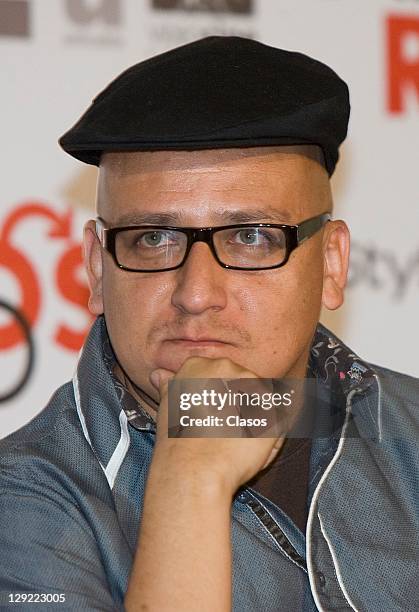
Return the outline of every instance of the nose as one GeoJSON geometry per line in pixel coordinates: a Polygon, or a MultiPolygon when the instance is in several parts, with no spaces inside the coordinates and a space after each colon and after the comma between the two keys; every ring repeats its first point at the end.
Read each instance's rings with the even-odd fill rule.
{"type": "Polygon", "coordinates": [[[183,266],[176,271],[176,282],[171,301],[175,307],[185,314],[200,314],[208,310],[219,311],[225,308],[227,303],[227,285],[225,276],[228,271],[220,266],[215,259],[208,245],[202,242],[195,242],[192,247],[183,266]]]}

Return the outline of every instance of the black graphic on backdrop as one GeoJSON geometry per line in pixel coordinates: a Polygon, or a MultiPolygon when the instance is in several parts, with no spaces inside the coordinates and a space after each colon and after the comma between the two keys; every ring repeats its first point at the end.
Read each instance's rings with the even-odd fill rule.
{"type": "Polygon", "coordinates": [[[152,0],[153,7],[158,9],[173,10],[201,11],[220,12],[247,14],[251,13],[253,8],[253,0],[152,0]]]}
{"type": "Polygon", "coordinates": [[[34,364],[35,350],[31,330],[29,325],[26,319],[19,310],[6,302],[0,299],[0,309],[6,310],[14,317],[21,328],[24,336],[27,350],[26,360],[23,371],[18,376],[17,382],[14,383],[11,388],[6,390],[0,389],[0,404],[10,400],[20,393],[27,383],[31,375],[34,364]]]}

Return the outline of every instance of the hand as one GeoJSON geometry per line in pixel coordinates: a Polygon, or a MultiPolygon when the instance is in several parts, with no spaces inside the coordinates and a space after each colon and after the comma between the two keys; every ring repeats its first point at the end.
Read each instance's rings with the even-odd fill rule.
{"type": "Polygon", "coordinates": [[[156,446],[153,459],[154,469],[162,470],[167,477],[181,479],[195,478],[201,482],[219,485],[231,495],[243,484],[249,480],[272,461],[284,443],[285,437],[273,439],[264,437],[248,438],[222,438],[206,437],[184,438],[168,438],[168,382],[171,378],[182,379],[220,379],[259,378],[256,374],[226,358],[212,359],[201,357],[189,357],[177,373],[162,369],[156,370],[150,375],[150,381],[160,392],[160,405],[158,413],[156,446]]]}

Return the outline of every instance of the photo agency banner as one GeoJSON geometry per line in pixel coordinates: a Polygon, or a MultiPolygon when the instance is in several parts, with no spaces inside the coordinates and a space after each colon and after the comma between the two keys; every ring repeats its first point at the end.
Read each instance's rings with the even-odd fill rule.
{"type": "Polygon", "coordinates": [[[57,139],[80,116],[96,93],[125,68],[152,55],[210,34],[249,36],[267,44],[306,53],[330,65],[350,85],[352,108],[348,139],[341,150],[341,159],[333,179],[336,216],[346,220],[352,232],[351,270],[345,305],[338,312],[324,313],[321,320],[365,359],[418,377],[419,223],[418,151],[419,147],[419,0],[369,0],[365,3],[346,0],[63,0],[0,0],[2,178],[0,214],[0,438],[21,426],[41,410],[57,386],[71,378],[81,346],[93,319],[87,309],[88,290],[82,264],[81,237],[83,222],[94,215],[96,170],[65,155],[57,146],[57,139]]]}

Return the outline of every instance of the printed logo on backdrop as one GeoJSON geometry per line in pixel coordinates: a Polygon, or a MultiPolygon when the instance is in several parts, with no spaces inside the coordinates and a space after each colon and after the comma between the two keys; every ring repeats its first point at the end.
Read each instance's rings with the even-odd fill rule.
{"type": "Polygon", "coordinates": [[[387,17],[386,25],[388,77],[387,82],[387,108],[390,114],[401,114],[419,108],[419,15],[392,14],[387,17]]]}
{"type": "Polygon", "coordinates": [[[395,301],[401,301],[407,298],[408,291],[419,290],[419,247],[406,257],[402,257],[397,251],[375,246],[367,246],[358,242],[353,242],[351,246],[351,261],[348,286],[350,289],[360,287],[376,291],[395,301]]]}
{"type": "Polygon", "coordinates": [[[152,12],[148,21],[149,54],[159,53],[173,47],[181,45],[196,39],[212,35],[239,36],[250,38],[259,38],[252,18],[255,8],[256,0],[150,0],[150,5],[152,12]]]}
{"type": "Polygon", "coordinates": [[[175,10],[198,11],[225,12],[244,14],[250,14],[253,10],[253,0],[152,0],[153,7],[157,9],[175,10]]]}
{"type": "Polygon", "coordinates": [[[22,389],[33,366],[33,355],[37,353],[33,343],[33,332],[41,317],[53,322],[51,336],[48,340],[64,350],[76,353],[80,350],[91,323],[92,318],[87,309],[88,290],[83,273],[83,267],[81,243],[72,238],[72,210],[59,212],[49,204],[39,201],[21,202],[7,214],[0,227],[0,275],[12,283],[0,283],[0,357],[9,354],[12,361],[15,350],[23,348],[27,355],[26,364],[22,368],[22,377],[14,384],[6,388],[0,387],[0,401],[4,398],[8,399],[22,389]],[[22,229],[26,232],[31,231],[31,223],[35,220],[42,220],[39,232],[45,232],[46,241],[45,248],[39,258],[33,257],[17,237],[22,236],[22,229]],[[85,324],[70,322],[68,314],[59,309],[45,313],[46,301],[44,293],[52,289],[56,299],[80,310],[84,314],[85,324]],[[48,244],[51,244],[51,253],[54,253],[53,272],[49,287],[44,287],[41,281],[41,272],[45,265],[45,259],[48,255],[48,244]],[[6,286],[14,287],[13,291],[5,291],[6,286]]]}
{"type": "Polygon", "coordinates": [[[75,43],[101,45],[118,45],[122,43],[121,33],[122,19],[122,0],[65,0],[63,5],[66,15],[66,26],[65,41],[69,43],[75,43]]]}
{"type": "Polygon", "coordinates": [[[0,36],[26,38],[30,36],[30,11],[29,2],[26,0],[0,0],[0,36]]]}

